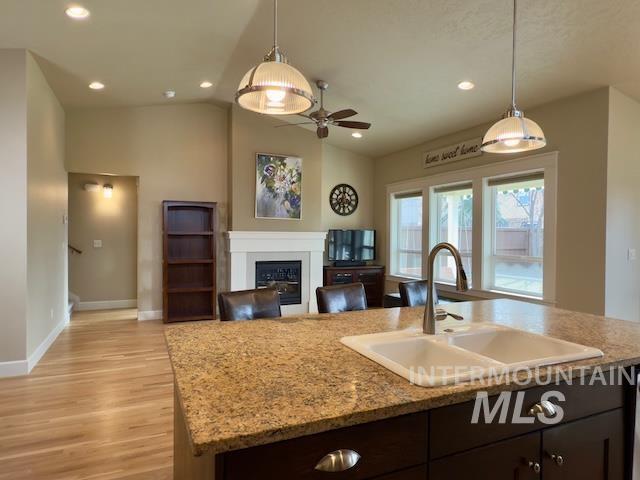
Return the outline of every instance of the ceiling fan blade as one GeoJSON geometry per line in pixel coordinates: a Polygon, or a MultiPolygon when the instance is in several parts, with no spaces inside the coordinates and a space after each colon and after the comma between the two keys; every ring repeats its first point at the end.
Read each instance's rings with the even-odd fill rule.
{"type": "Polygon", "coordinates": [[[333,113],[329,115],[328,119],[337,120],[347,118],[358,114],[357,113],[356,111],[352,109],[345,109],[333,113]]]}
{"type": "Polygon", "coordinates": [[[315,122],[303,122],[299,123],[295,123],[278,125],[273,128],[291,127],[290,126],[306,125],[315,124],[315,122]]]}
{"type": "Polygon", "coordinates": [[[319,127],[317,130],[317,135],[320,139],[328,137],[329,133],[329,131],[328,127],[319,127]]]}
{"type": "Polygon", "coordinates": [[[368,129],[371,127],[371,123],[352,121],[339,121],[334,124],[336,125],[347,128],[358,129],[368,129]]]}

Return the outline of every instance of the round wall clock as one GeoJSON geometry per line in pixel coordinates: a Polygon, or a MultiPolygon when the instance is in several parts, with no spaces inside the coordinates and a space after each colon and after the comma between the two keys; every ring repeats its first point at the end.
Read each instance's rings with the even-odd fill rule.
{"type": "Polygon", "coordinates": [[[358,196],[356,190],[351,186],[347,184],[339,184],[332,189],[329,200],[331,207],[336,214],[343,216],[347,216],[352,214],[357,209],[358,203],[358,196]]]}

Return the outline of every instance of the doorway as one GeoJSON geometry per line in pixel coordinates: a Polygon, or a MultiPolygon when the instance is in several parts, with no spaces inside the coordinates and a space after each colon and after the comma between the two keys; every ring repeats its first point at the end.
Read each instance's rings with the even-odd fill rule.
{"type": "Polygon", "coordinates": [[[69,224],[68,233],[69,255],[69,298],[73,305],[73,310],[102,310],[128,308],[137,308],[137,280],[138,178],[130,176],[116,176],[96,174],[70,173],[68,178],[69,192],[69,224]]]}

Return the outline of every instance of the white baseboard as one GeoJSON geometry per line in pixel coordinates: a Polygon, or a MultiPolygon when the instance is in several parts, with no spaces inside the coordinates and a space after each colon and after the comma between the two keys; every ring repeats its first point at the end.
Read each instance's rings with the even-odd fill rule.
{"type": "Polygon", "coordinates": [[[75,310],[78,311],[103,310],[133,308],[137,307],[137,299],[131,299],[129,300],[121,300],[101,301],[81,302],[76,306],[75,310]]]}
{"type": "Polygon", "coordinates": [[[153,311],[138,311],[138,317],[137,317],[139,321],[156,320],[162,319],[163,317],[163,311],[161,310],[157,310],[153,311]]]}
{"type": "Polygon", "coordinates": [[[32,372],[31,371],[44,355],[59,335],[69,323],[70,319],[69,315],[65,315],[65,318],[57,325],[54,328],[50,333],[28,358],[28,372],[32,372]]]}
{"type": "Polygon", "coordinates": [[[6,377],[28,375],[44,355],[59,335],[69,323],[70,319],[69,315],[65,313],[65,318],[57,325],[54,328],[38,347],[34,351],[27,360],[4,362],[0,362],[0,377],[6,377]]]}
{"type": "Polygon", "coordinates": [[[27,375],[29,371],[27,359],[18,361],[0,362],[0,377],[9,377],[27,375]]]}

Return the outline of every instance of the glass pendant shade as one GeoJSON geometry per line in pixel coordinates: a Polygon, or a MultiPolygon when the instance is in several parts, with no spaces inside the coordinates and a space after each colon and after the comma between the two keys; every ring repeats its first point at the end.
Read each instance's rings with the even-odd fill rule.
{"type": "Polygon", "coordinates": [[[311,87],[305,77],[295,68],[284,61],[279,59],[272,60],[267,58],[266,60],[247,72],[241,81],[236,96],[236,102],[245,109],[259,113],[274,115],[285,115],[302,113],[312,107],[314,103],[314,99],[311,87]]]}
{"type": "Polygon", "coordinates": [[[532,120],[525,118],[524,114],[516,106],[516,52],[517,0],[513,0],[513,25],[512,48],[512,72],[511,106],[502,119],[495,123],[484,136],[481,148],[483,152],[494,153],[515,153],[539,149],[546,145],[546,139],[540,126],[532,120]]]}
{"type": "Polygon", "coordinates": [[[482,151],[490,153],[515,153],[533,150],[541,148],[546,145],[546,140],[543,132],[539,125],[534,121],[524,117],[523,113],[517,110],[508,112],[504,118],[497,122],[488,130],[483,139],[482,146],[482,151]]]}

